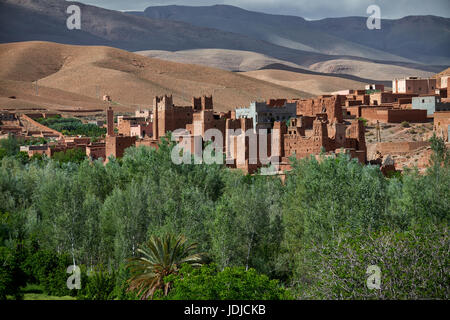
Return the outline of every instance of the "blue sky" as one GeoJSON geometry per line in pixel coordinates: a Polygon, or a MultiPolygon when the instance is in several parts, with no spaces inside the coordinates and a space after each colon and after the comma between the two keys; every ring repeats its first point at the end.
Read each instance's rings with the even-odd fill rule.
{"type": "Polygon", "coordinates": [[[439,16],[450,17],[450,0],[127,0],[78,0],[78,2],[95,5],[100,7],[117,10],[142,10],[149,6],[166,5],[172,5],[172,4],[193,6],[223,4],[234,5],[249,10],[277,14],[285,14],[301,16],[310,19],[319,19],[327,17],[360,16],[367,16],[366,11],[368,6],[372,4],[380,5],[382,17],[388,19],[399,18],[410,15],[435,15],[439,16]]]}

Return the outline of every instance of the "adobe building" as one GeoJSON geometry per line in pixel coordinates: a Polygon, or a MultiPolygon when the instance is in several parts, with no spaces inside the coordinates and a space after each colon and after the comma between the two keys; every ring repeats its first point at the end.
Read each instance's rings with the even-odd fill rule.
{"type": "Polygon", "coordinates": [[[392,87],[393,93],[397,93],[422,94],[434,94],[437,87],[437,82],[435,78],[427,78],[410,77],[403,79],[394,79],[392,82],[392,87]]]}
{"type": "Polygon", "coordinates": [[[262,136],[256,132],[252,138],[244,134],[245,130],[252,129],[253,124],[251,119],[227,119],[227,129],[242,130],[240,134],[233,136],[228,134],[226,138],[226,157],[227,165],[233,168],[237,168],[249,173],[253,172],[270,162],[278,173],[290,169],[289,158],[294,156],[298,159],[320,154],[323,152],[329,156],[333,156],[339,153],[343,152],[348,154],[362,163],[366,163],[367,157],[367,150],[365,142],[365,129],[362,121],[355,120],[349,125],[337,123],[329,123],[324,112],[313,117],[303,116],[291,119],[288,127],[285,121],[275,121],[272,133],[262,136]],[[260,159],[261,142],[266,143],[267,151],[266,158],[260,159]],[[257,157],[253,159],[250,150],[253,146],[253,155],[257,157]]]}
{"type": "Polygon", "coordinates": [[[348,106],[362,105],[366,105],[370,103],[370,97],[366,92],[365,90],[355,90],[356,92],[352,94],[346,95],[347,96],[341,98],[341,105],[348,106]],[[343,101],[344,103],[343,105],[342,103],[343,101]]]}
{"type": "Polygon", "coordinates": [[[446,143],[450,142],[450,111],[443,111],[439,112],[435,112],[434,115],[434,123],[433,130],[437,137],[443,138],[446,143]]]}
{"type": "Polygon", "coordinates": [[[50,147],[47,145],[28,145],[26,146],[21,146],[20,148],[20,152],[24,152],[27,153],[28,157],[31,157],[36,154],[45,155],[50,156],[50,147]]]}
{"type": "Polygon", "coordinates": [[[254,173],[257,169],[270,162],[272,154],[271,145],[272,134],[268,133],[264,135],[260,135],[259,133],[254,131],[253,120],[248,118],[241,118],[237,119],[226,119],[225,153],[226,163],[228,167],[240,169],[248,173],[254,173]],[[261,143],[265,143],[266,151],[263,160],[260,156],[261,143]]]}
{"type": "Polygon", "coordinates": [[[231,113],[223,113],[219,114],[214,112],[213,107],[213,100],[212,96],[204,96],[202,97],[192,97],[192,108],[193,110],[192,123],[187,124],[185,127],[190,133],[192,135],[199,134],[203,137],[205,136],[205,132],[210,129],[216,129],[222,133],[222,136],[225,136],[226,119],[231,117],[231,113]],[[195,126],[198,126],[199,133],[195,132],[195,126]]]}
{"type": "Polygon", "coordinates": [[[153,133],[153,128],[151,122],[147,121],[145,117],[137,117],[117,116],[117,123],[118,131],[119,135],[130,136],[135,136],[139,138],[151,137],[153,133]]]}
{"type": "Polygon", "coordinates": [[[16,113],[7,111],[0,111],[0,125],[6,125],[15,126],[19,126],[20,124],[19,118],[16,115],[16,113]]]}
{"type": "Polygon", "coordinates": [[[103,159],[104,161],[106,158],[106,143],[102,142],[98,143],[93,143],[86,146],[86,156],[91,160],[103,159]]]}
{"type": "Polygon", "coordinates": [[[449,80],[450,76],[449,75],[445,75],[440,77],[437,79],[437,88],[441,89],[444,88],[448,88],[449,83],[450,85],[449,80]]]}
{"type": "Polygon", "coordinates": [[[136,137],[126,136],[107,136],[106,139],[106,147],[105,156],[107,160],[110,156],[116,157],[114,158],[120,158],[124,156],[125,150],[126,149],[130,147],[135,145],[136,141],[136,137]]]}
{"type": "Polygon", "coordinates": [[[0,134],[3,135],[7,135],[12,134],[18,136],[18,135],[22,135],[23,131],[19,118],[17,117],[15,113],[7,111],[0,111],[0,134]]]}
{"type": "Polygon", "coordinates": [[[444,99],[448,102],[450,102],[449,96],[448,95],[450,84],[449,78],[450,76],[448,75],[443,75],[445,76],[438,77],[437,80],[437,87],[435,91],[435,94],[439,96],[443,99],[444,99]]]}
{"type": "Polygon", "coordinates": [[[384,92],[384,85],[382,84],[369,84],[365,86],[366,93],[368,92],[366,91],[376,92],[374,91],[384,92]]]}
{"type": "Polygon", "coordinates": [[[284,154],[285,160],[291,156],[295,155],[297,159],[303,158],[308,156],[311,154],[320,154],[321,150],[328,151],[334,150],[334,144],[328,136],[327,121],[319,115],[312,122],[312,127],[310,127],[308,121],[303,121],[302,117],[295,119],[291,119],[287,132],[282,139],[284,147],[284,154]]]}
{"type": "Polygon", "coordinates": [[[343,117],[342,102],[343,96],[336,95],[330,96],[323,95],[315,99],[299,100],[293,100],[297,102],[297,116],[312,116],[314,117],[318,114],[323,113],[327,113],[327,119],[331,122],[336,122],[340,123],[343,121],[343,117]]]}
{"type": "Polygon", "coordinates": [[[86,153],[86,144],[67,143],[63,142],[59,142],[57,143],[53,143],[42,145],[29,145],[20,147],[20,151],[26,152],[30,158],[31,157],[36,154],[46,155],[48,158],[53,157],[55,153],[60,152],[65,152],[72,149],[79,149],[86,153]]]}
{"type": "Polygon", "coordinates": [[[418,94],[414,93],[404,93],[382,92],[374,92],[369,95],[369,102],[365,104],[367,105],[382,106],[382,105],[391,104],[396,104],[396,105],[400,104],[411,103],[411,99],[418,96],[418,94]]]}
{"type": "Polygon", "coordinates": [[[352,157],[358,158],[361,163],[365,163],[367,150],[365,142],[365,130],[363,122],[359,120],[353,120],[349,126],[337,124],[338,127],[333,129],[334,133],[330,135],[329,128],[333,128],[333,125],[328,122],[326,113],[317,114],[315,118],[311,121],[310,117],[305,117],[301,116],[296,119],[291,119],[290,125],[287,129],[285,134],[281,135],[280,140],[283,146],[283,150],[281,150],[282,162],[287,163],[289,157],[294,156],[298,159],[307,157],[313,154],[317,155],[323,152],[329,152],[340,153],[339,149],[346,149],[346,152],[350,153],[352,157]]]}
{"type": "Polygon", "coordinates": [[[107,110],[107,134],[105,140],[106,145],[105,148],[105,157],[107,162],[110,155],[116,158],[120,158],[124,156],[125,150],[129,147],[134,146],[136,142],[136,137],[119,135],[115,135],[114,130],[114,112],[110,106],[107,110]]]}
{"type": "MultiPolygon", "coordinates": [[[[138,145],[156,146],[160,138],[166,135],[168,131],[174,132],[180,129],[185,129],[185,134],[189,133],[191,140],[191,154],[202,147],[206,131],[210,129],[216,129],[225,137],[226,119],[231,117],[231,112],[227,113],[214,113],[213,100],[212,96],[193,97],[191,106],[174,106],[172,96],[164,96],[154,98],[153,115],[153,119],[152,124],[153,134],[151,139],[145,139],[139,142],[138,145]]],[[[183,139],[183,135],[177,134],[180,141],[183,139]]]]}
{"type": "Polygon", "coordinates": [[[185,128],[187,124],[192,123],[194,110],[191,106],[187,107],[174,106],[172,95],[169,96],[165,95],[160,97],[155,97],[153,101],[153,136],[152,134],[153,139],[158,139],[161,137],[165,136],[168,131],[174,132],[176,129],[185,128]]]}
{"type": "Polygon", "coordinates": [[[145,121],[151,121],[152,115],[152,110],[150,109],[140,109],[139,107],[139,109],[135,111],[135,117],[138,118],[144,118],[145,121]]]}
{"type": "Polygon", "coordinates": [[[114,136],[114,113],[112,108],[110,107],[109,107],[106,112],[107,114],[107,136],[114,136]]]}
{"type": "Polygon", "coordinates": [[[354,106],[352,107],[348,107],[344,110],[348,115],[357,118],[362,118],[367,120],[370,122],[374,122],[378,121],[382,123],[400,123],[405,121],[413,123],[422,123],[427,122],[427,110],[415,109],[403,109],[390,107],[370,106],[354,106]]]}

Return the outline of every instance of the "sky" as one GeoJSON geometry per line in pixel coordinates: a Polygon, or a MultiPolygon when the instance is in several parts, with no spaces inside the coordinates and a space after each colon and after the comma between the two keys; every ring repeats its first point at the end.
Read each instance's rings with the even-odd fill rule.
{"type": "Polygon", "coordinates": [[[172,5],[203,6],[218,4],[224,4],[237,6],[249,10],[275,14],[283,14],[300,16],[309,19],[319,19],[329,17],[360,16],[370,16],[366,13],[368,6],[375,4],[381,8],[381,17],[387,19],[395,19],[410,15],[436,15],[450,18],[450,0],[76,0],[80,2],[93,5],[109,9],[126,11],[131,10],[142,11],[149,6],[172,5]]]}

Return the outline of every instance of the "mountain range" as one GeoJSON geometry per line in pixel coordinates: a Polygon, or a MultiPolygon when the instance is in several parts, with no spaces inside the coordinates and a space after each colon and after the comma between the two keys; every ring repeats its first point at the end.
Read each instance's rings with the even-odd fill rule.
{"type": "Polygon", "coordinates": [[[94,88],[101,77],[87,77],[86,72],[98,73],[111,83],[104,86],[108,92],[114,94],[120,104],[144,103],[133,99],[136,94],[146,99],[155,94],[161,94],[165,91],[180,94],[182,101],[188,101],[190,95],[216,89],[219,110],[229,110],[233,102],[227,101],[231,89],[240,91],[234,95],[236,102],[244,104],[259,97],[292,96],[306,97],[349,88],[360,88],[371,82],[389,85],[391,78],[410,76],[430,76],[450,66],[450,19],[433,16],[412,16],[394,20],[381,20],[381,30],[367,30],[365,17],[332,18],[310,21],[300,17],[260,13],[225,5],[199,7],[179,6],[152,6],[140,12],[122,12],[65,0],[0,0],[0,42],[5,44],[0,61],[4,95],[16,95],[16,88],[27,88],[26,82],[38,80],[45,86],[68,93],[89,97],[85,103],[91,103],[96,94],[94,88]],[[81,30],[67,30],[67,6],[77,4],[81,9],[81,30]],[[160,73],[154,74],[147,70],[144,75],[129,66],[142,59],[147,66],[157,65],[160,73]],[[113,79],[112,74],[117,74],[121,81],[128,81],[136,90],[122,90],[120,83],[113,79]],[[172,70],[168,78],[161,79],[164,66],[172,70]],[[53,48],[57,54],[44,54],[46,46],[53,48]],[[69,68],[71,59],[84,62],[69,68]],[[60,47],[55,44],[77,45],[82,47],[60,47]],[[132,56],[112,48],[135,52],[132,56]],[[82,81],[74,84],[70,76],[82,81]],[[176,64],[164,64],[162,60],[172,61],[176,64]],[[89,60],[84,52],[95,55],[89,60]],[[202,71],[210,76],[202,77],[202,71]],[[240,88],[232,82],[244,86],[240,88]]]}
{"type": "Polygon", "coordinates": [[[293,49],[330,55],[346,55],[378,60],[404,62],[419,62],[427,64],[450,64],[450,19],[434,16],[410,16],[394,20],[382,19],[380,30],[369,30],[366,25],[367,17],[330,18],[312,21],[308,21],[300,17],[268,14],[249,11],[236,7],[225,5],[215,5],[200,7],[178,6],[153,6],[148,8],[143,12],[133,12],[134,14],[164,21],[181,21],[195,26],[211,28],[234,33],[265,41],[277,45],[293,49]]]}
{"type": "Polygon", "coordinates": [[[192,49],[229,49],[256,52],[307,67],[315,63],[337,59],[346,59],[375,62],[381,61],[422,70],[435,72],[450,64],[450,19],[431,16],[406,17],[398,20],[383,20],[381,30],[367,30],[365,17],[338,18],[308,21],[300,17],[264,14],[226,5],[217,5],[205,7],[171,6],[148,7],[144,12],[121,12],[63,0],[0,0],[0,39],[1,43],[34,40],[83,45],[106,45],[131,51],[146,50],[159,50],[176,51],[192,49]],[[65,22],[68,16],[66,9],[70,3],[80,5],[82,16],[82,30],[67,30],[65,22]]]}

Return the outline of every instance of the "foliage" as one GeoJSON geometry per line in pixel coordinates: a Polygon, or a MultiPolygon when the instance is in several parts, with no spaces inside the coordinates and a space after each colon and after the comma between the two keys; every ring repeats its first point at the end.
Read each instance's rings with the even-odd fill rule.
{"type": "Polygon", "coordinates": [[[63,296],[76,294],[67,288],[66,282],[69,275],[66,272],[68,266],[72,264],[69,254],[58,254],[53,251],[47,250],[39,250],[30,254],[29,254],[24,262],[22,267],[28,276],[31,283],[38,283],[42,285],[45,293],[49,295],[58,296],[63,296]]]}
{"type": "Polygon", "coordinates": [[[281,242],[282,229],[280,212],[282,189],[281,181],[278,177],[264,176],[247,177],[239,173],[233,173],[227,177],[223,195],[219,200],[216,206],[215,219],[212,224],[212,249],[214,259],[221,268],[229,266],[241,266],[252,267],[269,274],[274,272],[277,252],[281,242]]]}
{"type": "Polygon", "coordinates": [[[19,152],[20,148],[20,141],[13,134],[9,134],[7,139],[0,139],[0,150],[4,150],[0,153],[4,153],[4,156],[14,156],[19,152]]]}
{"type": "Polygon", "coordinates": [[[404,120],[401,124],[402,127],[405,128],[409,128],[410,126],[409,122],[405,121],[404,120]]]}
{"type": "Polygon", "coordinates": [[[83,124],[81,120],[74,118],[67,118],[54,117],[50,118],[43,118],[37,119],[38,122],[53,129],[62,133],[65,135],[79,135],[91,137],[98,137],[106,133],[106,129],[98,126],[94,124],[83,124]]]}
{"type": "Polygon", "coordinates": [[[450,162],[450,152],[446,147],[444,140],[442,138],[438,138],[434,133],[433,135],[430,139],[431,147],[433,153],[431,157],[431,161],[432,165],[437,166],[441,166],[448,167],[448,166],[450,162]]]}
{"type": "Polygon", "coordinates": [[[369,230],[378,228],[386,216],[386,209],[387,199],[386,186],[387,182],[382,175],[378,167],[364,166],[354,159],[350,160],[347,155],[340,155],[336,159],[325,157],[318,161],[313,158],[301,161],[295,164],[293,172],[288,176],[286,199],[284,203],[284,224],[286,228],[286,235],[288,240],[304,239],[308,241],[323,241],[336,236],[342,228],[350,226],[353,230],[369,230]]]}
{"type": "Polygon", "coordinates": [[[26,278],[20,266],[21,262],[21,258],[19,250],[12,249],[5,247],[0,247],[0,300],[5,300],[7,295],[11,295],[18,299],[22,298],[20,287],[26,285],[26,278]]]}
{"type": "Polygon", "coordinates": [[[359,121],[362,121],[365,128],[366,126],[367,128],[368,120],[367,119],[361,117],[360,116],[359,121]]]}
{"type": "Polygon", "coordinates": [[[195,269],[188,265],[184,265],[178,274],[174,274],[165,278],[166,282],[173,283],[173,288],[170,292],[167,297],[163,297],[160,291],[157,297],[161,299],[178,300],[283,300],[292,298],[288,291],[281,286],[277,280],[270,280],[265,274],[259,274],[256,270],[251,268],[247,270],[243,267],[226,267],[221,271],[217,271],[216,265],[204,265],[200,268],[195,269]]]}
{"type": "Polygon", "coordinates": [[[308,284],[300,289],[301,298],[340,299],[448,299],[450,293],[448,285],[450,277],[448,250],[450,245],[447,227],[439,227],[430,232],[418,231],[400,232],[384,231],[366,234],[355,235],[347,234],[326,244],[315,247],[310,257],[308,277],[308,284]],[[366,272],[370,265],[377,265],[381,270],[381,288],[369,290],[365,283],[369,276],[366,272]]]}
{"type": "Polygon", "coordinates": [[[160,238],[154,236],[137,251],[143,255],[141,257],[131,258],[128,265],[132,275],[129,281],[129,291],[137,291],[137,294],[143,299],[147,299],[151,298],[156,290],[162,289],[166,296],[170,290],[171,282],[164,282],[164,278],[169,275],[177,273],[182,264],[189,264],[195,267],[201,266],[202,260],[202,255],[194,252],[197,248],[197,244],[188,244],[186,239],[183,235],[177,237],[172,234],[167,234],[160,238]]]}
{"type": "MultiPolygon", "coordinates": [[[[168,137],[157,150],[148,147],[128,148],[122,160],[112,159],[105,165],[99,161],[62,162],[49,159],[22,161],[19,154],[4,156],[0,163],[0,246],[11,248],[24,247],[17,259],[28,283],[39,284],[48,295],[76,295],[102,299],[136,299],[136,292],[127,292],[132,272],[124,266],[128,257],[137,258],[139,245],[154,237],[161,237],[168,233],[185,235],[187,239],[198,244],[198,252],[208,253],[204,263],[214,262],[221,271],[244,268],[280,281],[302,297],[322,297],[312,286],[318,274],[314,266],[329,266],[332,253],[318,255],[330,245],[345,245],[353,255],[366,259],[365,249],[374,245],[362,235],[392,243],[394,248],[409,248],[405,242],[399,242],[394,238],[413,234],[420,239],[433,234],[438,226],[448,226],[450,207],[450,179],[447,149],[439,138],[432,142],[432,162],[426,173],[420,174],[415,170],[406,171],[400,176],[385,178],[377,166],[363,166],[343,155],[336,158],[308,159],[292,162],[293,170],[287,174],[285,184],[276,176],[245,175],[222,165],[174,164],[170,159],[174,143],[168,137]],[[83,283],[89,284],[90,293],[71,291],[66,288],[67,267],[75,263],[83,268],[96,270],[103,265],[102,274],[96,281],[83,274],[83,283]],[[352,239],[358,241],[362,254],[347,243],[352,239]],[[105,292],[96,292],[101,286],[105,292]]],[[[399,290],[395,295],[387,293],[379,298],[427,296],[421,288],[410,288],[408,293],[401,291],[408,287],[403,285],[392,290],[399,290]]],[[[424,240],[423,247],[408,249],[412,256],[424,250],[435,252],[448,249],[442,241],[433,246],[424,240]]],[[[335,283],[360,276],[351,270],[333,277],[335,283]]],[[[398,263],[390,258],[392,268],[405,269],[400,254],[398,263]]],[[[163,276],[159,276],[157,283],[163,296],[163,276]]],[[[435,276],[436,292],[440,292],[439,282],[435,276]]],[[[372,298],[357,291],[358,298],[372,298]]],[[[173,270],[179,273],[179,262],[173,270]]],[[[175,275],[174,281],[182,276],[175,275]]]]}
{"type": "Polygon", "coordinates": [[[56,152],[54,153],[52,158],[56,161],[63,163],[73,162],[74,163],[81,163],[85,158],[86,160],[86,155],[82,148],[74,148],[73,149],[69,149],[65,151],[56,152]]]}
{"type": "Polygon", "coordinates": [[[116,283],[116,276],[115,272],[109,272],[100,266],[97,270],[91,270],[88,276],[84,277],[82,281],[82,285],[81,289],[78,293],[77,298],[81,300],[110,300],[114,298],[114,291],[116,283]]]}

